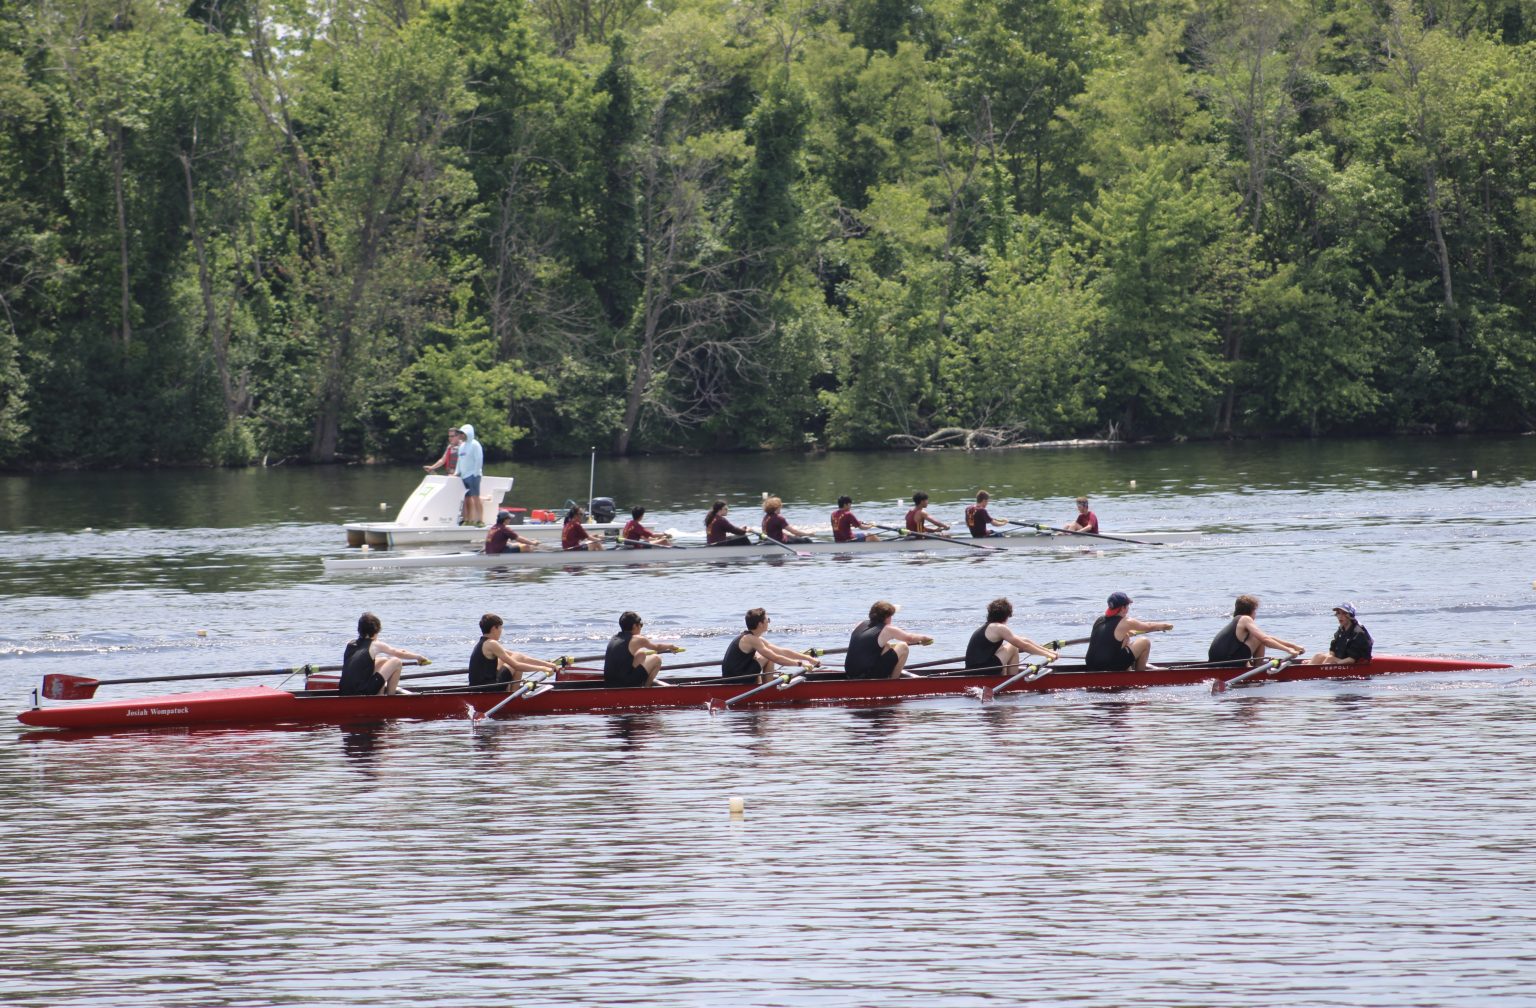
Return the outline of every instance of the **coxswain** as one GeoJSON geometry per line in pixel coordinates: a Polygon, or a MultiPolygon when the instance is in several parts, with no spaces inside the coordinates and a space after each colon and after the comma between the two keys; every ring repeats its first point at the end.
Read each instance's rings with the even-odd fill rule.
{"type": "Polygon", "coordinates": [[[563,551],[588,550],[603,550],[602,540],[588,532],[582,524],[582,520],[585,516],[583,509],[574,503],[564,518],[561,541],[563,551]]]}
{"type": "Polygon", "coordinates": [[[661,654],[681,652],[682,648],[676,645],[656,643],[638,633],[644,624],[640,616],[632,611],[625,611],[619,619],[620,631],[611,638],[606,647],[604,662],[604,685],[611,687],[635,687],[655,685],[662,663],[661,654]]]}
{"type": "Polygon", "coordinates": [[[782,500],[777,496],[765,497],[763,502],[764,516],[761,526],[763,535],[777,542],[794,544],[812,542],[809,533],[790,524],[782,513],[782,500]]]}
{"type": "Polygon", "coordinates": [[[722,663],[722,677],[734,679],[754,675],[764,682],[781,666],[797,665],[808,672],[819,666],[819,661],[811,655],[772,645],[763,638],[771,621],[763,608],[754,608],[745,614],[746,631],[740,634],[728,645],[722,663]]]}
{"type": "Polygon", "coordinates": [[[650,548],[654,545],[666,546],[671,544],[672,538],[670,534],[653,532],[644,526],[641,521],[647,510],[642,506],[635,506],[631,512],[631,518],[623,527],[621,537],[627,546],[634,548],[650,548]]]}
{"type": "Polygon", "coordinates": [[[928,514],[927,510],[929,495],[925,492],[919,492],[913,495],[913,507],[907,513],[905,517],[905,528],[912,533],[937,532],[947,531],[952,527],[939,521],[928,514]]]}
{"type": "Polygon", "coordinates": [[[468,661],[468,682],[471,687],[507,684],[509,689],[521,682],[522,673],[544,671],[552,674],[560,668],[556,664],[531,657],[525,654],[508,650],[500,641],[503,633],[503,620],[499,615],[488,613],[480,618],[479,625],[481,633],[468,661]]]}
{"type": "Polygon", "coordinates": [[[965,511],[965,523],[973,538],[980,538],[1003,535],[999,532],[988,526],[1009,524],[1008,520],[990,515],[988,508],[990,497],[987,491],[980,491],[976,497],[976,503],[967,507],[965,511]]]}
{"type": "Polygon", "coordinates": [[[846,495],[839,497],[837,509],[831,514],[830,519],[834,541],[838,542],[877,541],[879,536],[865,531],[877,527],[872,524],[860,521],[852,512],[852,498],[846,495]]]}
{"type": "Polygon", "coordinates": [[[911,645],[925,646],[933,643],[933,637],[908,632],[889,622],[898,608],[891,603],[883,600],[877,602],[871,607],[868,618],[857,625],[851,633],[844,666],[848,679],[879,679],[917,676],[904,671],[911,645]]]}
{"type": "Polygon", "coordinates": [[[730,522],[726,516],[729,510],[725,501],[717,499],[703,521],[706,532],[706,544],[710,546],[725,545],[750,545],[747,529],[739,527],[730,522]]]}
{"type": "Polygon", "coordinates": [[[412,692],[398,686],[404,660],[410,660],[424,665],[430,662],[424,655],[393,647],[376,638],[382,627],[380,619],[371,612],[366,612],[359,618],[357,626],[358,637],[345,647],[343,661],[343,669],[338,682],[338,693],[346,695],[408,694],[412,692]]]}
{"type": "Polygon", "coordinates": [[[1075,499],[1077,514],[1074,520],[1062,527],[1065,532],[1083,532],[1098,535],[1099,527],[1097,516],[1089,509],[1089,501],[1087,497],[1080,496],[1075,499]]]}
{"type": "Polygon", "coordinates": [[[1156,631],[1172,630],[1173,624],[1164,622],[1145,622],[1129,616],[1126,611],[1133,601],[1125,593],[1117,591],[1108,596],[1106,613],[1094,622],[1084,662],[1087,669],[1094,671],[1122,671],[1134,668],[1139,671],[1147,669],[1151,645],[1150,639],[1144,636],[1134,636],[1156,631]]]}
{"type": "Polygon", "coordinates": [[[1025,652],[1046,658],[1048,662],[1055,662],[1059,656],[1057,652],[1016,634],[1006,624],[1014,611],[1008,598],[998,598],[987,604],[986,623],[974,631],[968,643],[965,658],[965,669],[971,671],[1012,675],[1018,672],[1020,654],[1025,652]]]}
{"type": "Polygon", "coordinates": [[[1343,603],[1333,608],[1339,627],[1331,641],[1329,651],[1312,655],[1309,664],[1335,664],[1348,665],[1369,661],[1373,650],[1373,641],[1367,629],[1356,620],[1356,608],[1351,603],[1343,603]]]}
{"type": "Polygon", "coordinates": [[[1236,598],[1232,618],[1213,639],[1208,650],[1208,660],[1214,663],[1264,658],[1267,648],[1272,647],[1286,651],[1293,657],[1303,654],[1305,649],[1297,645],[1266,633],[1255,624],[1254,615],[1260,603],[1258,597],[1243,593],[1236,598]]]}
{"type": "Polygon", "coordinates": [[[499,512],[494,525],[486,534],[483,550],[485,554],[519,553],[537,549],[539,545],[536,541],[521,536],[512,526],[512,514],[505,511],[499,512]]]}

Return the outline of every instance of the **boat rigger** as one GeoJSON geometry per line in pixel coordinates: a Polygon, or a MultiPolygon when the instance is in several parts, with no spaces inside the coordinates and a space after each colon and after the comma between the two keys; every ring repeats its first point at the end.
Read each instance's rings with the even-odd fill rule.
{"type": "Polygon", "coordinates": [[[593,678],[561,678],[535,687],[510,700],[506,688],[440,687],[403,695],[351,696],[328,690],[288,690],[266,686],[228,688],[113,701],[76,702],[30,708],[17,715],[23,725],[40,728],[105,731],[168,727],[229,726],[276,726],[398,719],[476,719],[500,704],[496,718],[667,709],[732,709],[818,705],[883,705],[907,700],[957,696],[984,698],[1007,694],[1067,690],[1117,690],[1227,683],[1242,679],[1241,685],[1323,679],[1361,679],[1390,674],[1460,672],[1511,667],[1497,662],[1399,655],[1379,655],[1355,665],[1320,664],[1175,662],[1159,668],[1111,672],[1089,670],[1081,666],[1051,666],[1030,677],[935,669],[915,678],[855,679],[838,672],[795,673],[761,685],[754,678],[697,677],[652,687],[612,688],[593,678]]]}

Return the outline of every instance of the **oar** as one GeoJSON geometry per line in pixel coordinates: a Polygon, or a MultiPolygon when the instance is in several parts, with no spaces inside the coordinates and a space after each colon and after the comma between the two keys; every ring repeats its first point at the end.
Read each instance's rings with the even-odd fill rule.
{"type": "MultiPolygon", "coordinates": [[[[721,660],[708,660],[668,666],[663,670],[668,673],[682,670],[709,667],[717,667],[721,664],[721,660]]],[[[824,655],[845,654],[848,648],[810,648],[805,653],[810,656],[818,658],[824,655]]],[[[581,660],[596,660],[594,659],[577,659],[581,660]]]]}
{"type": "Polygon", "coordinates": [[[747,699],[770,688],[784,690],[805,681],[806,676],[803,670],[797,673],[783,672],[777,673],[767,682],[748,691],[726,700],[725,707],[729,708],[736,703],[747,699]]]}
{"type": "Polygon", "coordinates": [[[632,546],[665,549],[680,549],[685,548],[680,546],[629,539],[621,536],[616,538],[616,541],[632,546]]]}
{"type": "Polygon", "coordinates": [[[1271,676],[1300,661],[1302,657],[1298,655],[1282,659],[1266,659],[1259,665],[1228,680],[1224,680],[1218,677],[1212,682],[1212,694],[1218,694],[1223,693],[1231,686],[1239,684],[1258,675],[1271,676]]]}
{"type": "Polygon", "coordinates": [[[1165,543],[1105,535],[1083,531],[1077,531],[1057,528],[1035,523],[1020,523],[1025,527],[1034,529],[1043,532],[1081,536],[1140,545],[1165,545],[1165,543]]]}
{"type": "Polygon", "coordinates": [[[907,535],[936,540],[966,546],[972,548],[989,551],[998,549],[998,547],[989,546],[956,538],[925,532],[917,532],[911,530],[876,524],[875,527],[902,535],[907,535]]]}
{"type": "MultiPolygon", "coordinates": [[[[56,673],[45,675],[43,679],[42,695],[49,699],[70,700],[91,699],[99,686],[164,682],[169,682],[283,675],[317,672],[332,672],[344,670],[342,665],[315,666],[302,666],[230,672],[141,677],[102,680],[70,674],[56,673]]],[[[405,661],[405,665],[429,665],[431,660],[405,661]]]]}
{"type": "MultiPolygon", "coordinates": [[[[560,670],[568,669],[585,662],[602,660],[606,655],[574,657],[561,656],[551,660],[551,663],[560,666],[560,670]]],[[[415,673],[401,676],[401,680],[411,680],[467,674],[468,668],[461,668],[452,670],[427,673],[415,673]]]]}
{"type": "Polygon", "coordinates": [[[792,546],[774,539],[764,534],[758,534],[758,544],[771,544],[787,551],[800,558],[806,558],[813,557],[811,553],[794,549],[792,546]]]}
{"type": "Polygon", "coordinates": [[[504,699],[489,709],[480,717],[488,719],[513,701],[520,698],[544,683],[551,678],[552,673],[539,671],[524,679],[522,685],[512,692],[504,699]]]}

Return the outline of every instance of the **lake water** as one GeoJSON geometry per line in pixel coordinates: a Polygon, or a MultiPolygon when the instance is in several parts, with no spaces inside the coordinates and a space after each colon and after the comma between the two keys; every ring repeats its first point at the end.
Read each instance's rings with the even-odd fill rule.
{"type": "MultiPolygon", "coordinates": [[[[1240,591],[1260,594],[1265,629],[1317,649],[1328,643],[1334,603],[1354,602],[1382,651],[1494,658],[1510,670],[1264,686],[1213,696],[1204,688],[931,700],[883,708],[657,713],[264,730],[171,731],[70,738],[0,727],[0,827],[9,866],[0,878],[0,996],[17,1005],[616,1005],[1457,1005],[1530,1006],[1536,981],[1531,754],[1536,751],[1536,437],[1124,447],[980,454],[779,456],[598,461],[596,492],[649,507],[653,527],[693,529],[716,494],[749,520],[763,491],[783,495],[791,522],[819,525],[842,492],[865,520],[898,520],[915,488],[950,520],[980,486],[993,492],[995,514],[1061,524],[1077,492],[1091,495],[1105,531],[1201,529],[1199,544],[1155,549],[901,555],[601,569],[323,574],[319,557],[344,553],[341,521],[391,516],[420,476],[408,467],[0,476],[0,694],[18,711],[43,673],[68,671],[103,678],[334,663],[363,608],[382,616],[385,640],[462,666],[483,611],[502,613],[513,645],[538,654],[593,653],[629,607],[696,659],[721,652],[748,607],[766,605],[781,643],[836,646],[877,597],[900,603],[899,624],[939,638],[920,658],[957,656],[993,596],[1012,598],[1015,627],[1037,639],[1080,635],[1114,589],[1133,595],[1136,615],[1177,625],[1154,643],[1154,658],[1200,658],[1240,591]]],[[[492,465],[517,479],[514,502],[545,507],[587,495],[588,462],[492,465]]]]}

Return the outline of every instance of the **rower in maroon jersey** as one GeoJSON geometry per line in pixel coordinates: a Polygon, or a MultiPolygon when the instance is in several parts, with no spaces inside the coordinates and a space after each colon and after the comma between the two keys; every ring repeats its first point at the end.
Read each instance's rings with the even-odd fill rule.
{"type": "Polygon", "coordinates": [[[644,526],[641,521],[647,510],[642,506],[637,506],[632,509],[631,518],[625,525],[621,533],[621,539],[625,540],[625,545],[634,548],[649,548],[653,545],[667,546],[671,544],[672,538],[670,534],[653,532],[644,526]]]}
{"type": "Polygon", "coordinates": [[[704,520],[706,535],[706,544],[711,546],[722,545],[750,545],[747,529],[736,526],[726,518],[729,508],[724,500],[716,500],[704,520]]]}
{"type": "Polygon", "coordinates": [[[770,496],[763,500],[764,517],[761,526],[763,534],[768,538],[781,543],[805,543],[813,541],[808,533],[790,524],[782,513],[782,500],[777,496],[770,496]]]}
{"type": "Polygon", "coordinates": [[[908,511],[905,517],[905,526],[909,532],[939,532],[948,531],[951,526],[941,522],[929,515],[927,511],[929,496],[926,492],[917,492],[913,497],[914,507],[908,511]]]}
{"type": "Polygon", "coordinates": [[[562,549],[567,551],[596,550],[604,549],[602,540],[588,532],[582,524],[585,514],[581,506],[573,504],[565,517],[562,532],[562,549]]]}
{"type": "Polygon", "coordinates": [[[863,522],[854,515],[851,508],[852,498],[846,495],[839,498],[838,507],[830,516],[834,542],[877,541],[879,536],[863,531],[877,527],[869,523],[863,522]]]}
{"type": "Polygon", "coordinates": [[[981,491],[977,493],[976,504],[967,507],[965,513],[965,522],[972,536],[978,538],[1003,535],[999,532],[988,526],[1010,524],[1007,519],[992,516],[988,510],[990,497],[987,491],[981,491]]]}
{"type": "Polygon", "coordinates": [[[1087,497],[1081,496],[1075,499],[1078,514],[1073,521],[1064,526],[1064,530],[1068,532],[1084,532],[1092,534],[1099,534],[1099,525],[1097,517],[1089,508],[1089,501],[1087,497]]]}

